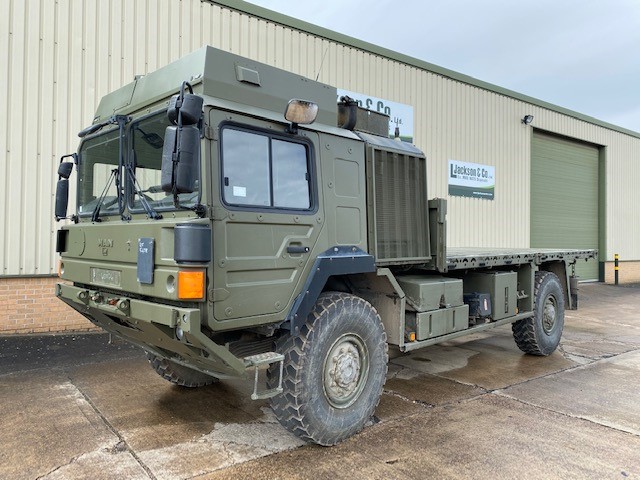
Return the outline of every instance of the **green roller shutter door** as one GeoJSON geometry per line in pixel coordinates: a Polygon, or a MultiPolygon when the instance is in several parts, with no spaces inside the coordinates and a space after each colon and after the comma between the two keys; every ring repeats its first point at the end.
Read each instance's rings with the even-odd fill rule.
{"type": "MultiPolygon", "coordinates": [[[[531,248],[598,248],[598,147],[550,135],[534,132],[532,143],[531,174],[531,248]]],[[[598,262],[592,260],[588,262],[579,261],[576,270],[582,280],[598,279],[598,262]]]]}

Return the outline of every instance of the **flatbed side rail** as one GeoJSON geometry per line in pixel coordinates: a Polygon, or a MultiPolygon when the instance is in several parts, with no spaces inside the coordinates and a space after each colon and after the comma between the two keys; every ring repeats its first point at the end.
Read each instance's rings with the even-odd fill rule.
{"type": "Polygon", "coordinates": [[[504,266],[528,264],[540,265],[547,262],[559,261],[563,261],[567,264],[575,263],[579,259],[589,260],[597,258],[598,251],[593,249],[586,250],[524,249],[505,249],[501,251],[494,251],[478,249],[475,253],[473,249],[451,249],[447,256],[447,270],[459,270],[485,268],[504,266]]]}
{"type": "Polygon", "coordinates": [[[551,261],[564,261],[570,264],[580,259],[588,260],[597,258],[598,251],[593,249],[589,250],[576,250],[552,252],[541,252],[536,255],[536,264],[540,264],[551,261]]]}

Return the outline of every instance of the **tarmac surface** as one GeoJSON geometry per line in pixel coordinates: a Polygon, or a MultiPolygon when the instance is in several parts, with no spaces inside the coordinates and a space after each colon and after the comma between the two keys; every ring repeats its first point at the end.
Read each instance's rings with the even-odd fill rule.
{"type": "Polygon", "coordinates": [[[109,344],[107,334],[0,337],[0,479],[211,479],[278,478],[282,479],[513,478],[640,479],[640,286],[580,285],[580,310],[566,313],[565,330],[560,349],[545,359],[522,354],[514,344],[509,326],[406,354],[392,353],[386,388],[372,424],[361,433],[333,448],[306,445],[280,426],[264,401],[250,401],[250,382],[228,381],[200,389],[185,389],[171,385],[154,373],[140,350],[120,342],[109,344]]]}

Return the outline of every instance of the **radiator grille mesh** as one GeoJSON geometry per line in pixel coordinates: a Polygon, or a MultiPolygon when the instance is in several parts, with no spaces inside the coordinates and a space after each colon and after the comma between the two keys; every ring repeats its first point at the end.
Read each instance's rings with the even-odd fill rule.
{"type": "Polygon", "coordinates": [[[389,263],[393,260],[427,260],[430,255],[428,229],[428,209],[426,185],[426,162],[425,158],[381,150],[372,149],[375,175],[376,260],[380,263],[389,263]]]}

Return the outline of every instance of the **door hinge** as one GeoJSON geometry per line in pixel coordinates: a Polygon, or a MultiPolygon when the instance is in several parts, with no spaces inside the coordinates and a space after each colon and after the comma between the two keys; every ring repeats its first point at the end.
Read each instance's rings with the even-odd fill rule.
{"type": "Polygon", "coordinates": [[[213,302],[217,302],[226,300],[230,296],[230,292],[227,290],[223,288],[219,288],[215,289],[210,289],[209,292],[209,301],[213,303],[213,302]]]}

